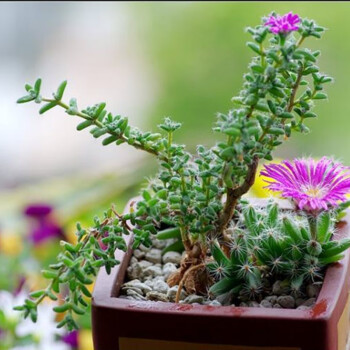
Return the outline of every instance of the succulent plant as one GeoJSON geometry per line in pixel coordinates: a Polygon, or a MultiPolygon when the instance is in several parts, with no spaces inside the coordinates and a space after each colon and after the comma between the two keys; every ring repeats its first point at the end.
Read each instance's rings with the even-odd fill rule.
{"type": "Polygon", "coordinates": [[[211,248],[212,261],[207,264],[207,269],[216,281],[210,290],[215,296],[229,292],[237,296],[242,290],[253,297],[263,292],[263,279],[272,280],[282,280],[287,281],[290,290],[296,293],[300,291],[300,287],[306,282],[322,280],[324,268],[330,263],[339,261],[343,256],[343,252],[350,247],[350,238],[344,238],[337,240],[332,240],[336,232],[336,219],[339,210],[325,211],[318,215],[316,221],[316,236],[312,237],[311,230],[307,213],[290,209],[281,209],[275,200],[270,200],[266,207],[257,206],[248,202],[241,204],[242,217],[238,219],[233,228],[226,229],[226,233],[230,240],[230,257],[226,255],[217,242],[213,242],[211,248]]]}
{"type": "MultiPolygon", "coordinates": [[[[60,285],[68,285],[69,291],[55,311],[64,313],[65,317],[59,325],[75,328],[74,314],[83,314],[88,307],[84,296],[91,296],[86,286],[91,283],[99,268],[104,267],[108,273],[117,262],[113,256],[116,249],[127,249],[122,235],[133,233],[134,248],[141,244],[150,246],[152,234],[161,239],[173,238],[175,243],[165,249],[185,250],[186,254],[177,273],[169,277],[168,283],[184,285],[190,274],[202,273],[205,264],[213,278],[201,279],[201,285],[194,284],[194,290],[205,290],[215,278],[216,283],[211,287],[212,293],[219,294],[228,289],[253,295],[261,292],[265,276],[285,276],[296,291],[305,279],[318,279],[323,266],[339,259],[343,250],[349,246],[349,241],[331,242],[334,214],[282,212],[273,202],[264,210],[240,202],[242,196],[248,192],[254,182],[259,161],[272,159],[272,151],[296,132],[307,134],[309,130],[305,123],[317,116],[312,110],[315,102],[326,99],[327,95],[323,92],[324,85],[333,79],[322,73],[316,64],[320,53],[302,47],[308,38],[320,38],[325,29],[312,21],[291,13],[281,16],[273,13],[256,27],[246,29],[253,39],[246,44],[255,55],[249,65],[249,72],[244,75],[243,87],[238,96],[233,98],[234,108],[228,112],[219,114],[213,130],[219,134],[219,141],[209,149],[199,144],[196,154],[187,153],[184,145],[174,144],[174,136],[182,125],[167,117],[158,127],[160,132],[143,132],[129,124],[128,118],[107,111],[105,102],[79,110],[76,98],[71,98],[67,104],[63,99],[67,82],[61,83],[52,98],[42,97],[41,78],[32,85],[25,84],[26,95],[18,99],[18,103],[34,102],[42,105],[38,113],[43,114],[56,107],[63,108],[69,118],[80,118],[77,130],[89,129],[94,138],[103,138],[102,145],[126,144],[155,156],[159,160],[160,170],[142,192],[142,199],[132,206],[129,213],[122,215],[112,209],[107,211],[101,220],[97,219],[92,229],[77,228],[78,243],[74,245],[63,242],[58,262],[42,273],[51,281],[46,289],[32,293],[23,305],[16,308],[35,321],[37,317],[37,306],[47,297],[53,299],[62,298],[60,285]],[[207,262],[208,250],[214,261],[207,262]]],[[[324,210],[343,200],[342,196],[335,196],[324,210]]],[[[341,195],[350,189],[349,184],[344,181],[341,195]]],[[[316,188],[311,188],[311,196],[320,196],[316,188]]]]}

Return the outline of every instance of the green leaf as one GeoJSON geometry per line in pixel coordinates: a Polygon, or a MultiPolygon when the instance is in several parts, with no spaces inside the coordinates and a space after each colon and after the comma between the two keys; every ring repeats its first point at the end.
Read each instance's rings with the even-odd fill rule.
{"type": "Polygon", "coordinates": [[[253,70],[251,71],[253,71],[260,74],[264,73],[264,69],[263,67],[259,65],[254,64],[249,67],[253,70]]]}
{"type": "Polygon", "coordinates": [[[344,254],[337,254],[339,255],[334,255],[329,257],[321,258],[319,258],[319,262],[323,265],[326,265],[337,262],[342,259],[344,258],[344,254]]]}
{"type": "Polygon", "coordinates": [[[181,239],[178,239],[178,240],[171,244],[165,247],[162,251],[162,255],[170,251],[173,251],[181,253],[185,250],[183,243],[181,239]]]}
{"type": "Polygon", "coordinates": [[[268,222],[271,227],[275,226],[277,222],[278,216],[278,208],[277,204],[273,205],[272,204],[270,211],[269,209],[268,218],[268,222]]]}
{"type": "Polygon", "coordinates": [[[328,258],[332,256],[335,256],[340,254],[350,247],[350,239],[344,239],[340,241],[339,240],[337,245],[328,249],[324,250],[320,255],[320,257],[324,258],[328,258]]]}
{"type": "Polygon", "coordinates": [[[112,136],[114,135],[110,136],[106,138],[102,141],[102,145],[104,145],[105,146],[117,141],[118,139],[118,137],[116,136],[112,136]]]}
{"type": "Polygon", "coordinates": [[[282,98],[286,96],[285,95],[281,89],[274,87],[270,89],[269,88],[269,92],[274,96],[282,98]]]}
{"type": "Polygon", "coordinates": [[[79,286],[82,292],[86,297],[91,298],[92,296],[90,292],[86,286],[82,285],[79,286]]]}
{"type": "Polygon", "coordinates": [[[71,306],[73,311],[77,314],[79,315],[83,315],[85,314],[85,310],[84,310],[75,304],[72,304],[71,306]]]}
{"type": "Polygon", "coordinates": [[[76,129],[79,131],[80,131],[92,125],[93,125],[93,121],[91,120],[85,120],[85,121],[77,125],[76,129]]]}
{"type": "Polygon", "coordinates": [[[227,163],[224,168],[223,173],[223,178],[225,185],[227,188],[231,188],[234,186],[232,178],[233,170],[233,166],[231,163],[227,163]]]}
{"type": "Polygon", "coordinates": [[[156,238],[162,240],[164,240],[174,238],[181,238],[181,232],[179,227],[173,227],[171,228],[170,228],[160,231],[156,234],[156,238]]]}
{"type": "Polygon", "coordinates": [[[241,135],[241,131],[239,129],[232,127],[226,129],[224,129],[223,132],[228,135],[231,136],[236,137],[241,135]]]}
{"type": "Polygon", "coordinates": [[[246,46],[247,45],[250,48],[256,53],[260,55],[262,55],[262,53],[260,49],[259,45],[255,44],[257,43],[251,42],[247,42],[246,46]]]}
{"type": "Polygon", "coordinates": [[[292,221],[285,217],[284,219],[283,217],[283,226],[285,230],[286,233],[297,243],[301,241],[302,240],[302,236],[298,227],[292,221]]]}
{"type": "Polygon", "coordinates": [[[62,82],[59,86],[55,94],[54,93],[54,98],[58,101],[60,101],[62,99],[65,89],[67,85],[67,81],[66,80],[62,82]]]}
{"type": "Polygon", "coordinates": [[[234,157],[235,153],[234,152],[234,148],[232,147],[228,147],[226,148],[222,151],[220,153],[220,157],[225,160],[230,160],[234,157]]]}
{"type": "Polygon", "coordinates": [[[315,95],[314,95],[313,99],[318,100],[323,99],[327,99],[327,95],[324,93],[318,92],[320,93],[318,93],[315,95]]]}
{"type": "Polygon", "coordinates": [[[218,244],[213,244],[211,247],[211,252],[214,259],[219,265],[227,266],[230,264],[230,260],[221,249],[218,244]]]}
{"type": "Polygon", "coordinates": [[[38,290],[40,291],[35,291],[29,294],[30,297],[34,298],[38,298],[45,294],[47,292],[44,290],[38,290]]]}
{"type": "Polygon", "coordinates": [[[44,278],[48,279],[52,279],[57,277],[58,276],[58,272],[57,271],[47,270],[42,270],[42,274],[44,278]]]}
{"type": "Polygon", "coordinates": [[[37,312],[36,308],[32,308],[31,310],[30,308],[30,317],[33,323],[36,323],[37,319],[37,312]]]}
{"type": "Polygon", "coordinates": [[[272,127],[267,130],[267,134],[280,135],[284,135],[285,133],[284,129],[282,128],[274,127],[272,127]]]}
{"type": "Polygon", "coordinates": [[[39,113],[39,114],[43,114],[49,110],[55,107],[56,105],[57,107],[57,103],[56,101],[52,101],[52,102],[47,103],[40,108],[39,113]]]}
{"type": "Polygon", "coordinates": [[[28,93],[30,90],[33,90],[33,87],[31,85],[27,84],[25,84],[25,89],[28,93]]]}
{"type": "Polygon", "coordinates": [[[299,54],[303,56],[304,56],[304,58],[308,61],[310,61],[314,63],[316,62],[316,58],[309,52],[305,50],[296,50],[295,53],[296,54],[298,55],[299,54]]]}
{"type": "Polygon", "coordinates": [[[54,311],[57,313],[63,313],[67,311],[71,308],[71,304],[67,303],[59,306],[54,307],[53,310],[54,311]]]}
{"type": "Polygon", "coordinates": [[[331,221],[330,215],[329,212],[325,212],[317,218],[317,240],[320,242],[324,242],[329,240],[330,236],[329,232],[331,221]]]}
{"type": "Polygon", "coordinates": [[[293,114],[289,112],[284,112],[279,115],[277,116],[284,119],[289,119],[294,118],[293,114]]]}
{"type": "Polygon", "coordinates": [[[27,95],[25,96],[24,96],[20,98],[16,101],[18,104],[25,103],[35,100],[36,97],[31,95],[27,95]]]}
{"type": "Polygon", "coordinates": [[[229,277],[225,277],[218,282],[213,285],[210,289],[210,292],[214,294],[215,295],[220,295],[228,292],[234,288],[237,287],[238,282],[234,279],[229,277]]]}
{"type": "Polygon", "coordinates": [[[274,114],[276,114],[276,108],[275,103],[271,100],[267,100],[267,103],[271,112],[274,114]]]}
{"type": "Polygon", "coordinates": [[[316,118],[317,116],[316,114],[311,112],[308,112],[304,114],[301,116],[304,118],[316,118]]]}
{"type": "Polygon", "coordinates": [[[39,95],[42,81],[39,77],[39,79],[37,79],[34,85],[34,91],[35,91],[37,95],[39,95]]]}

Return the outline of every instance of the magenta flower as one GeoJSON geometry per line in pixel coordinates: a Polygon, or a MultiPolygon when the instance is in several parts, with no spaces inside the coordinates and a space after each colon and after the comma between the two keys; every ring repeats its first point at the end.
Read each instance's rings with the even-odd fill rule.
{"type": "Polygon", "coordinates": [[[286,34],[290,33],[292,31],[296,31],[300,28],[297,24],[301,21],[298,15],[291,12],[289,12],[289,13],[282,16],[278,15],[274,16],[275,15],[271,15],[267,21],[265,22],[265,26],[270,26],[269,30],[273,33],[277,34],[281,33],[286,34]]]}
{"type": "Polygon", "coordinates": [[[281,192],[282,196],[286,198],[292,198],[297,204],[300,209],[316,211],[323,209],[327,210],[331,206],[337,206],[339,201],[346,201],[345,195],[350,192],[350,175],[349,168],[337,163],[330,159],[323,157],[320,161],[316,161],[310,158],[306,159],[296,159],[292,162],[286,160],[279,164],[275,164],[265,165],[263,170],[260,175],[264,176],[273,180],[273,181],[264,180],[270,185],[266,186],[269,190],[281,192]]]}

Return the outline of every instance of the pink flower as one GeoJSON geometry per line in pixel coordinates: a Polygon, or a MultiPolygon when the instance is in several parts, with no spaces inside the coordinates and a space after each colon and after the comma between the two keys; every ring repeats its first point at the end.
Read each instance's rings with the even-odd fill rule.
{"type": "Polygon", "coordinates": [[[312,210],[315,211],[323,209],[327,210],[331,206],[337,206],[339,201],[346,201],[345,195],[350,192],[350,175],[349,168],[337,163],[330,159],[323,157],[320,161],[316,161],[310,158],[306,159],[296,159],[291,162],[286,160],[279,164],[275,164],[265,165],[261,175],[274,180],[270,181],[265,180],[269,185],[265,187],[273,191],[281,192],[282,196],[286,198],[292,198],[297,204],[300,209],[312,210]]]}
{"type": "Polygon", "coordinates": [[[299,28],[298,23],[300,23],[300,19],[298,15],[291,12],[289,12],[289,13],[282,16],[278,15],[274,16],[275,15],[271,15],[267,21],[265,22],[265,26],[270,26],[270,31],[275,34],[283,33],[286,34],[290,33],[292,31],[297,31],[299,28]]]}

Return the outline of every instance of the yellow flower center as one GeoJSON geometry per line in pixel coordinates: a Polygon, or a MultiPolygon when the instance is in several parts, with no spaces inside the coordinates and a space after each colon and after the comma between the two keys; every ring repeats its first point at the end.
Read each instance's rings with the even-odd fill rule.
{"type": "Polygon", "coordinates": [[[321,198],[323,197],[325,193],[325,189],[323,188],[321,188],[309,186],[309,187],[306,188],[304,192],[309,196],[315,198],[321,198]]]}

